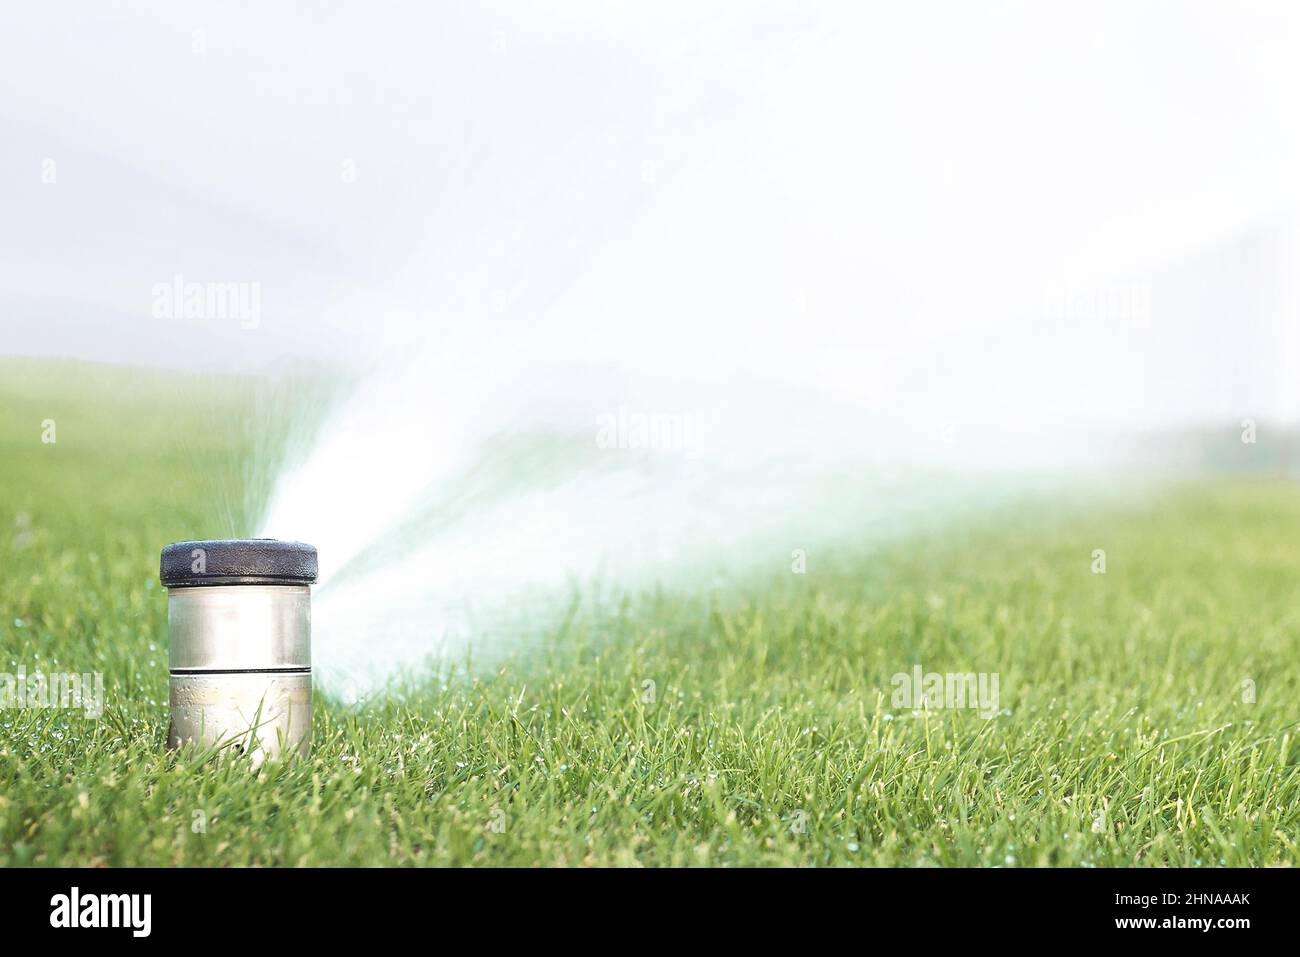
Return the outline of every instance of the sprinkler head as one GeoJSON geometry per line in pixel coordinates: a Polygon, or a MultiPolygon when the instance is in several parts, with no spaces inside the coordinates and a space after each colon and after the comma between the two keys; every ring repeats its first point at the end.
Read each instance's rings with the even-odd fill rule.
{"type": "Polygon", "coordinates": [[[170,749],[189,743],[247,754],[254,762],[309,753],[311,740],[310,584],[316,580],[318,569],[316,548],[303,543],[258,539],[177,542],[162,549],[159,578],[168,591],[171,726],[168,739],[170,749]]]}

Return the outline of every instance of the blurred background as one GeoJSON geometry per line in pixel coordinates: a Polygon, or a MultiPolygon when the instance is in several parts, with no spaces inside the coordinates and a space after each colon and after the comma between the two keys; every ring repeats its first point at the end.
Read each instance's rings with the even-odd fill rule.
{"type": "Polygon", "coordinates": [[[312,542],[322,553],[317,636],[327,663],[384,674],[424,656],[513,633],[578,583],[720,582],[825,543],[873,541],[1036,490],[1146,486],[1153,478],[1217,469],[1289,474],[1300,349],[1296,199],[1300,161],[1300,10],[1286,3],[516,3],[435,4],[49,4],[10,11],[0,44],[0,349],[7,356],[9,409],[36,442],[44,409],[77,389],[84,408],[132,394],[137,401],[98,435],[139,435],[155,409],[180,415],[169,439],[198,446],[218,428],[239,432],[240,454],[167,457],[165,466],[217,504],[184,537],[263,534],[312,542]]]}

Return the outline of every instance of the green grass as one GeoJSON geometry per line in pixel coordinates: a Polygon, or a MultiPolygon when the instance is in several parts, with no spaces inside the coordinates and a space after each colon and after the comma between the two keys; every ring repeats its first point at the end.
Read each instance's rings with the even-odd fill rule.
{"type": "Polygon", "coordinates": [[[1293,596],[1300,577],[1300,497],[1290,483],[1241,481],[1179,486],[1135,504],[1037,503],[883,547],[810,554],[807,575],[791,575],[784,556],[743,595],[648,593],[567,623],[534,650],[472,675],[459,667],[351,708],[318,694],[312,759],[260,770],[163,752],[167,694],[165,596],[156,581],[158,547],[174,539],[239,532],[251,444],[220,414],[196,431],[188,414],[155,401],[190,387],[176,376],[63,365],[0,362],[0,669],[103,671],[108,709],[99,721],[65,711],[0,711],[0,862],[9,865],[1268,865],[1296,863],[1300,818],[1300,614],[1293,596]],[[988,721],[971,709],[914,711],[891,703],[891,676],[920,664],[926,671],[998,673],[1002,713],[988,721]],[[55,418],[58,443],[41,444],[41,421],[55,418]],[[1107,574],[1090,572],[1095,548],[1106,549],[1107,574]],[[1243,680],[1255,682],[1255,701],[1243,701],[1243,680]]]}

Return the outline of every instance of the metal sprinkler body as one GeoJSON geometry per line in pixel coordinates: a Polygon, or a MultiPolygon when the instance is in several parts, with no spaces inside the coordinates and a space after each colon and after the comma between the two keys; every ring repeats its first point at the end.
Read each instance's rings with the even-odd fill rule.
{"type": "Polygon", "coordinates": [[[255,764],[282,757],[306,756],[310,753],[312,700],[310,588],[318,573],[316,548],[302,543],[257,539],[177,542],[162,550],[159,579],[168,590],[170,713],[169,749],[190,743],[247,754],[255,764]]]}

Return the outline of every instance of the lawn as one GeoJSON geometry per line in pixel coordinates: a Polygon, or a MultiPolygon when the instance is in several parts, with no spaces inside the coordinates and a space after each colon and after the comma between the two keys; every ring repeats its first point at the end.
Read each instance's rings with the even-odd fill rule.
{"type": "Polygon", "coordinates": [[[636,593],[558,625],[533,649],[477,669],[459,661],[354,705],[317,694],[312,759],[260,769],[161,750],[167,726],[166,606],[157,578],[158,549],[171,540],[243,533],[268,470],[242,427],[251,390],[128,369],[0,360],[0,670],[102,672],[107,706],[98,720],[67,710],[0,710],[0,862],[9,865],[1292,865],[1300,836],[1300,609],[1291,597],[1300,575],[1300,496],[1292,483],[1242,479],[1186,483],[1130,499],[1029,500],[905,539],[809,554],[806,574],[792,574],[787,555],[740,593],[636,593]],[[996,709],[897,702],[895,675],[921,671],[997,676],[996,709]],[[56,442],[42,442],[45,420],[54,420],[56,442]]]}

